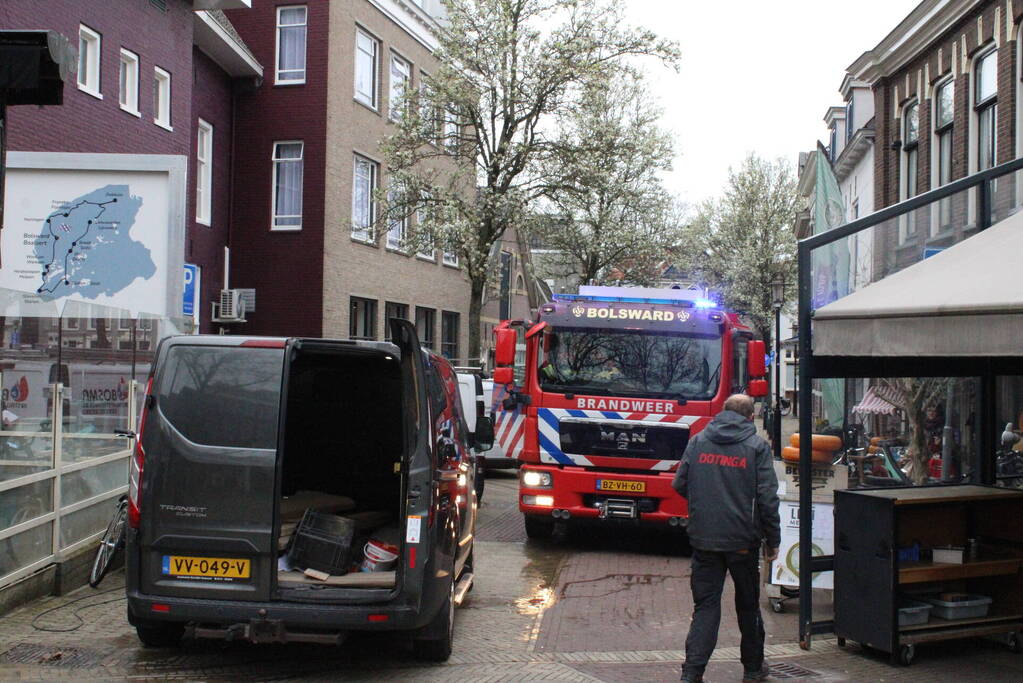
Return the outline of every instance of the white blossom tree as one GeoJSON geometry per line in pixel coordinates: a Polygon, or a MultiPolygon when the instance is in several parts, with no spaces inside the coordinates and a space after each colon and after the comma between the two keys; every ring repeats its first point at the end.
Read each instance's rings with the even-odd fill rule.
{"type": "Polygon", "coordinates": [[[543,165],[542,174],[546,190],[545,219],[538,220],[534,232],[552,253],[549,259],[561,274],[575,275],[581,283],[601,283],[616,280],[645,285],[656,279],[661,267],[670,260],[669,251],[680,243],[682,222],[677,204],[663,187],[659,172],[670,170],[674,152],[669,134],[660,127],[661,110],[648,98],[649,86],[635,69],[621,67],[608,78],[586,84],[579,98],[558,117],[558,134],[543,165]]]}
{"type": "Polygon", "coordinates": [[[675,46],[650,32],[624,26],[621,0],[444,0],[448,21],[440,31],[439,68],[423,81],[421,89],[407,98],[393,134],[382,145],[389,181],[379,194],[385,224],[417,214],[419,218],[409,235],[410,250],[436,242],[457,255],[470,283],[469,323],[469,357],[479,357],[482,295],[493,270],[493,249],[507,229],[524,227],[542,192],[542,179],[535,164],[552,145],[546,123],[571,103],[582,87],[628,56],[649,54],[673,64],[678,55],[675,46]]]}
{"type": "Polygon", "coordinates": [[[689,258],[681,262],[685,269],[696,274],[701,283],[719,293],[725,306],[744,313],[770,349],[773,336],[772,280],[779,276],[786,284],[786,294],[790,303],[796,294],[796,241],[792,227],[797,195],[792,171],[784,160],[770,162],[750,153],[738,171],[730,170],[728,182],[721,198],[704,202],[688,229],[693,248],[688,251],[689,258]]]}

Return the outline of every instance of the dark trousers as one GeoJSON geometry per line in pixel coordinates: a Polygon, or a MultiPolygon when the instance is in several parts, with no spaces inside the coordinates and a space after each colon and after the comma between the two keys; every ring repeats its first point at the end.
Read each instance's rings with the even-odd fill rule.
{"type": "Polygon", "coordinates": [[[685,672],[702,674],[716,646],[721,615],[721,598],[726,572],[731,574],[735,590],[735,605],[741,636],[740,656],[746,672],[759,672],[763,666],[765,633],[759,607],[759,548],[741,552],[716,552],[694,549],[691,565],[691,587],[694,603],[694,614],[686,642],[685,672]]]}

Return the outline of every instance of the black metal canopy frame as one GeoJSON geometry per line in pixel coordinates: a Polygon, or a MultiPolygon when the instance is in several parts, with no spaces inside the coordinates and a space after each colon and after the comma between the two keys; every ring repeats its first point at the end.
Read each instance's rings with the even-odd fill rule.
{"type": "MultiPolygon", "coordinates": [[[[825,356],[815,357],[813,353],[812,256],[814,251],[962,192],[975,192],[977,228],[983,230],[991,226],[993,213],[992,182],[999,178],[1023,169],[1023,157],[948,184],[836,228],[801,240],[798,245],[798,356],[800,363],[798,405],[800,434],[811,434],[813,430],[812,399],[812,381],[819,378],[920,377],[976,377],[980,378],[978,416],[978,462],[971,475],[977,484],[994,484],[995,438],[999,428],[996,424],[996,379],[998,375],[1020,374],[1023,367],[1023,343],[1018,356],[825,356]]],[[[812,621],[812,579],[814,573],[834,570],[834,555],[812,556],[812,486],[799,486],[799,631],[801,648],[809,649],[813,635],[833,632],[833,621],[812,621]]],[[[812,438],[801,438],[800,444],[799,478],[802,483],[812,481],[812,438]]]]}

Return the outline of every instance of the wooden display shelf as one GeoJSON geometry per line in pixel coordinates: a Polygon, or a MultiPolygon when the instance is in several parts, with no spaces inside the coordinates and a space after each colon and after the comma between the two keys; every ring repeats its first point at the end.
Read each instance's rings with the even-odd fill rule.
{"type": "Polygon", "coordinates": [[[972,561],[961,564],[929,563],[918,562],[912,563],[901,563],[899,569],[899,585],[937,581],[942,581],[990,576],[1015,574],[1019,571],[1023,558],[1009,558],[1005,559],[972,561]]]}

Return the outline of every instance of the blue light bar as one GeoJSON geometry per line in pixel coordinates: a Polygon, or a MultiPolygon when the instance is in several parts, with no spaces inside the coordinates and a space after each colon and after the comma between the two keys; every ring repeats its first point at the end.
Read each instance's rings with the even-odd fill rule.
{"type": "Polygon", "coordinates": [[[717,305],[715,301],[704,299],[699,299],[694,302],[697,308],[715,308],[717,305]]]}
{"type": "MultiPolygon", "coordinates": [[[[601,296],[571,295],[566,294],[552,294],[554,301],[580,301],[595,302],[628,303],[667,304],[685,307],[694,305],[692,301],[676,299],[644,298],[601,296]]],[[[714,305],[712,301],[710,305],[714,305]]]]}

